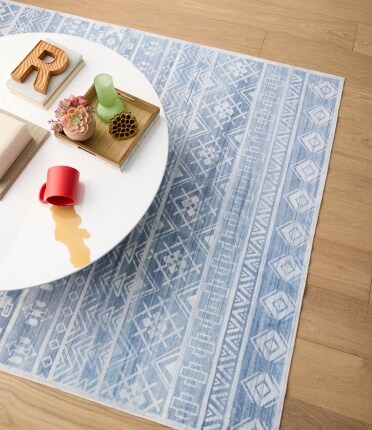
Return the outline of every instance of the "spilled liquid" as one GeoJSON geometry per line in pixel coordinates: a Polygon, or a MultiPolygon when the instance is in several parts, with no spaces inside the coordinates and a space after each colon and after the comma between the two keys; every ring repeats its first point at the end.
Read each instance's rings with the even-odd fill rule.
{"type": "Polygon", "coordinates": [[[84,240],[90,237],[90,233],[85,229],[79,227],[82,221],[80,217],[73,206],[62,207],[58,206],[52,206],[50,210],[51,210],[55,226],[55,230],[54,232],[56,240],[66,245],[70,255],[70,261],[75,268],[83,267],[90,262],[90,249],[85,245],[84,240]]]}

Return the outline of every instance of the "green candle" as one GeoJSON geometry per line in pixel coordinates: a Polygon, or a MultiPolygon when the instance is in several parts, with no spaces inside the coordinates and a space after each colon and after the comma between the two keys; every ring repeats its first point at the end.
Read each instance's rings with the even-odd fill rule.
{"type": "Polygon", "coordinates": [[[122,101],[118,96],[115,90],[112,77],[108,73],[103,73],[96,76],[94,80],[94,84],[98,98],[98,102],[96,106],[96,114],[101,120],[105,122],[109,122],[111,118],[120,112],[125,111],[125,107],[122,101]]]}

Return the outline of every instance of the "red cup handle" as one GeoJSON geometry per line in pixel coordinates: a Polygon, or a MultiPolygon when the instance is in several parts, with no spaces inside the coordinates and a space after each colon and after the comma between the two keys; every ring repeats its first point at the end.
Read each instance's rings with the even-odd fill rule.
{"type": "Polygon", "coordinates": [[[44,204],[48,203],[46,199],[45,200],[46,184],[45,182],[40,189],[39,194],[39,198],[40,202],[44,203],[44,204]]]}

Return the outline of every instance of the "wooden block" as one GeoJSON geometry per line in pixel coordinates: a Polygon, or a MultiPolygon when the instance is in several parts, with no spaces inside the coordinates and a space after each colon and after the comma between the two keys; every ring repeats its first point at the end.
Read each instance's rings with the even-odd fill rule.
{"type": "Polygon", "coordinates": [[[24,122],[27,126],[32,138],[31,140],[12,165],[6,173],[0,180],[0,199],[2,198],[37,151],[48,137],[50,133],[49,131],[42,128],[15,115],[0,109],[0,112],[6,113],[12,117],[20,120],[24,122]]]}
{"type": "Polygon", "coordinates": [[[68,66],[69,61],[66,52],[52,44],[45,41],[41,40],[12,72],[11,75],[13,79],[21,83],[23,83],[33,70],[37,70],[37,75],[33,85],[36,91],[46,94],[48,86],[51,76],[59,75],[63,73],[68,66]],[[53,57],[53,61],[49,62],[45,62],[44,59],[47,56],[53,57]]]}
{"type": "Polygon", "coordinates": [[[332,412],[320,407],[318,407],[286,396],[280,428],[282,430],[368,430],[368,424],[347,417],[343,415],[332,412]]]}
{"type": "Polygon", "coordinates": [[[372,57],[372,25],[366,25],[359,23],[357,28],[357,32],[353,49],[354,52],[365,55],[372,57]]]}
{"type": "Polygon", "coordinates": [[[355,300],[333,293],[317,288],[308,288],[305,293],[299,327],[297,336],[303,339],[358,356],[372,361],[372,305],[366,301],[366,302],[355,300]]]}
{"type": "Polygon", "coordinates": [[[36,72],[31,73],[28,79],[21,83],[14,80],[11,77],[6,83],[7,88],[12,92],[25,99],[25,100],[45,109],[48,109],[62,91],[81,69],[84,65],[82,55],[69,48],[63,46],[51,40],[46,39],[46,43],[55,45],[58,48],[62,50],[66,53],[69,60],[68,62],[68,66],[63,73],[52,77],[49,82],[48,88],[45,94],[35,91],[33,84],[33,76],[36,72]]]}
{"type": "Polygon", "coordinates": [[[306,290],[317,287],[357,300],[367,302],[370,294],[370,287],[372,271],[371,254],[361,250],[353,246],[348,246],[343,243],[336,243],[335,238],[329,239],[322,239],[320,235],[316,235],[313,248],[307,281],[307,285],[306,290]]]}
{"type": "Polygon", "coordinates": [[[372,423],[372,362],[361,358],[298,338],[296,342],[292,363],[287,392],[288,397],[294,398],[303,402],[318,406],[339,414],[348,416],[361,422],[372,423]]]}

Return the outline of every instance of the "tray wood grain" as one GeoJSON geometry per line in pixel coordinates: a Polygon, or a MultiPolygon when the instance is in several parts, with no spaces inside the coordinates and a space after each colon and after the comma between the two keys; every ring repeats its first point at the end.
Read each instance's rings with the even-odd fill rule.
{"type": "MultiPolygon", "coordinates": [[[[127,111],[132,113],[137,118],[139,130],[137,134],[131,138],[126,140],[117,140],[113,138],[109,132],[109,123],[105,123],[96,116],[96,130],[92,137],[83,142],[75,141],[69,138],[62,132],[56,134],[57,138],[107,162],[119,168],[122,168],[142,139],[160,113],[160,108],[150,103],[118,89],[115,89],[117,93],[124,103],[127,111]]],[[[95,106],[98,100],[94,85],[92,85],[84,96],[88,100],[95,106]]]]}

